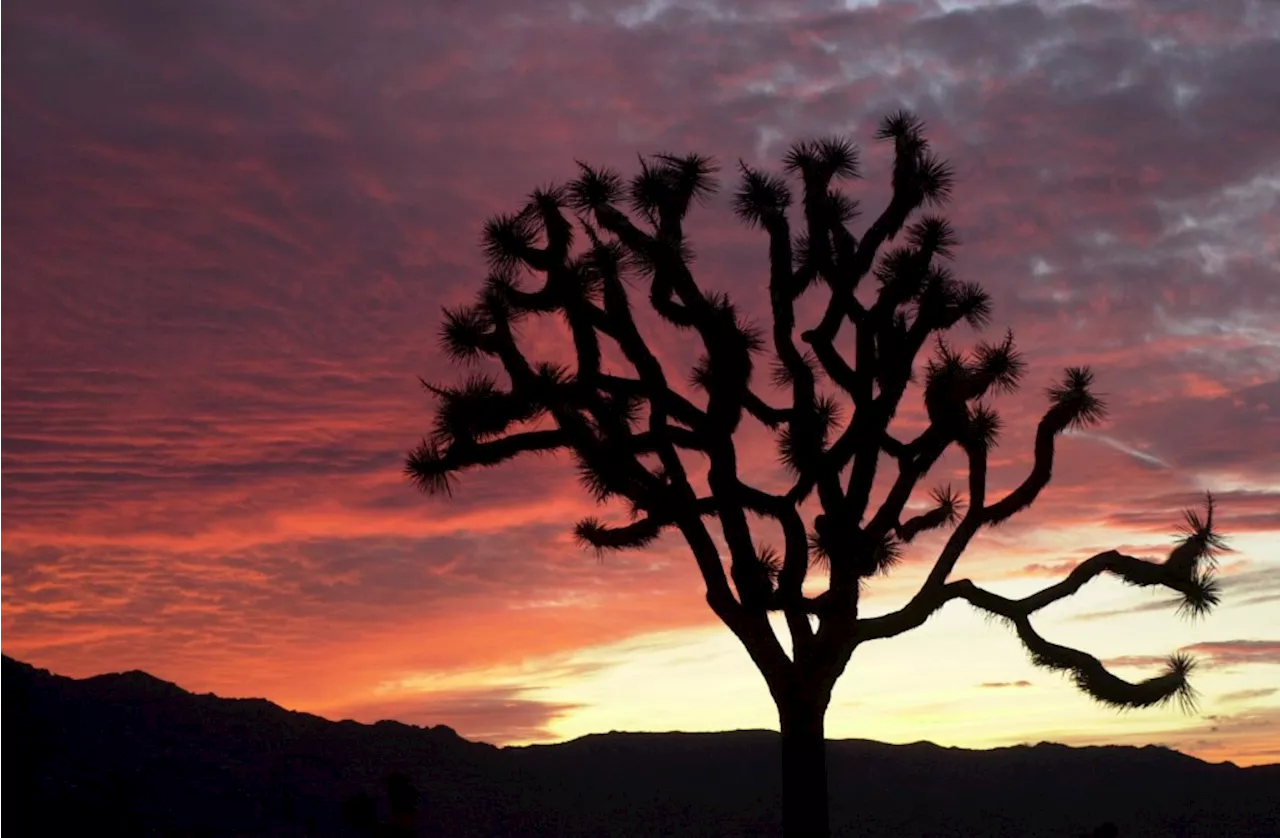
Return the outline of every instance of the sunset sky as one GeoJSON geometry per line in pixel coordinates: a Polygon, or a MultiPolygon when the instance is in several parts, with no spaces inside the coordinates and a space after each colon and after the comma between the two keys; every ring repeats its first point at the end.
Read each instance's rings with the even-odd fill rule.
{"type": "MultiPolygon", "coordinates": [[[[980,747],[1032,742],[1166,744],[1214,761],[1280,762],[1280,85],[1280,4],[1264,0],[1129,2],[663,2],[521,0],[316,2],[15,0],[5,4],[3,43],[3,653],[72,677],[139,668],[194,691],[257,697],[331,717],[444,725],[495,744],[557,741],[596,731],[777,728],[771,700],[745,652],[707,609],[693,560],[677,537],[601,561],[573,544],[571,524],[594,510],[566,460],[548,457],[466,476],[452,499],[423,497],[402,476],[403,455],[429,429],[433,405],[418,383],[460,376],[436,347],[440,307],[470,301],[486,271],[478,240],[486,216],[520,207],[531,188],[574,177],[576,158],[634,171],[637,152],[696,151],[716,155],[730,181],[737,160],[775,168],[790,141],[838,133],[864,146],[866,178],[852,189],[871,215],[888,195],[887,151],[872,140],[879,116],[914,108],[959,176],[949,215],[962,238],[955,269],[992,291],[995,334],[1013,327],[1030,365],[1024,391],[999,402],[1007,427],[994,457],[993,482],[1008,487],[1026,471],[1044,390],[1066,365],[1091,364],[1112,411],[1103,426],[1061,439],[1054,480],[1032,509],[977,540],[955,572],[1009,595],[1038,589],[1102,549],[1163,558],[1185,509],[1213,490],[1233,552],[1223,556],[1224,605],[1198,623],[1180,618],[1164,594],[1101,578],[1036,620],[1046,638],[1089,650],[1130,680],[1153,674],[1152,662],[1182,648],[1200,658],[1198,712],[1104,710],[1057,675],[1032,667],[1014,634],[956,601],[914,633],[860,647],[836,690],[827,721],[828,736],[980,747]]],[[[765,238],[734,220],[727,187],[689,220],[701,278],[763,319],[765,238]]],[[[869,586],[866,613],[891,610],[912,594],[942,542],[937,534],[911,544],[903,571],[869,586]]],[[[764,436],[742,442],[743,469],[764,484],[783,475],[764,436]]],[[[528,336],[543,356],[556,350],[552,330],[528,336]]],[[[955,477],[946,461],[921,489],[955,477]]]]}

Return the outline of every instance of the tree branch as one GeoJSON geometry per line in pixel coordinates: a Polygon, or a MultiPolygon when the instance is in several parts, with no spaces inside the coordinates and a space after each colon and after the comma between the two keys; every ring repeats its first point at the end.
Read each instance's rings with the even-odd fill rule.
{"type": "Polygon", "coordinates": [[[955,522],[964,503],[947,487],[932,492],[935,505],[932,509],[893,527],[893,531],[902,542],[909,544],[919,533],[939,528],[955,522]]]}
{"type": "MultiPolygon", "coordinates": [[[[1021,600],[1010,600],[980,588],[968,580],[957,580],[939,589],[926,601],[914,601],[903,609],[888,615],[858,621],[857,642],[894,636],[917,627],[946,603],[954,599],[964,599],[973,606],[1009,621],[1014,627],[1036,665],[1069,673],[1079,688],[1100,702],[1113,706],[1141,707],[1176,699],[1187,706],[1195,699],[1186,678],[1193,666],[1189,659],[1174,657],[1163,675],[1136,684],[1125,681],[1108,672],[1100,661],[1087,653],[1050,643],[1036,633],[1028,616],[1039,608],[1074,591],[1045,596],[1047,591],[1021,600]]],[[[1132,562],[1142,561],[1111,552],[1094,557],[1076,569],[1081,572],[1075,588],[1110,565],[1116,557],[1132,562]],[[1089,571],[1080,571],[1088,565],[1089,571]]]]}
{"type": "Polygon", "coordinates": [[[788,409],[776,408],[768,404],[754,392],[748,389],[744,397],[743,407],[755,418],[767,427],[774,429],[787,420],[790,415],[788,409]]]}
{"type": "Polygon", "coordinates": [[[988,508],[984,523],[992,525],[1000,523],[1019,511],[1030,506],[1050,479],[1054,460],[1056,436],[1070,427],[1085,427],[1101,420],[1107,413],[1105,402],[1091,392],[1093,376],[1089,368],[1069,368],[1062,383],[1047,390],[1052,404],[1037,425],[1033,468],[1025,480],[1005,497],[988,508]]]}
{"type": "Polygon", "coordinates": [[[973,604],[1008,618],[1027,617],[1044,608],[1075,593],[1085,584],[1105,572],[1110,572],[1124,582],[1137,587],[1163,586],[1183,595],[1179,608],[1185,614],[1194,616],[1207,612],[1219,603],[1220,593],[1217,583],[1209,574],[1187,569],[1173,561],[1158,563],[1136,558],[1112,550],[1097,554],[1076,566],[1063,580],[1018,600],[1011,600],[982,590],[968,580],[961,580],[922,591],[900,610],[887,615],[859,620],[859,641],[892,637],[919,626],[947,602],[958,597],[970,600],[973,604]]]}
{"type": "Polygon", "coordinates": [[[910,541],[915,534],[926,529],[932,529],[954,520],[955,506],[945,507],[940,501],[939,508],[932,513],[925,513],[933,517],[919,516],[903,525],[898,523],[902,511],[919,481],[942,455],[950,441],[934,426],[930,426],[922,435],[919,453],[908,459],[900,457],[898,477],[883,503],[867,527],[868,538],[875,542],[893,529],[905,541],[910,541]]]}
{"type": "Polygon", "coordinates": [[[461,440],[443,448],[434,441],[424,440],[409,453],[404,468],[405,474],[423,491],[429,494],[443,493],[452,494],[452,475],[469,468],[494,466],[526,453],[548,452],[569,447],[569,436],[559,429],[518,433],[490,441],[478,442],[461,440]]]}
{"type": "Polygon", "coordinates": [[[1055,442],[1060,429],[1051,409],[1039,422],[1035,438],[1033,468],[1021,484],[987,509],[984,515],[984,523],[991,525],[999,524],[1032,504],[1051,477],[1055,453],[1055,442]]]}
{"type": "Polygon", "coordinates": [[[1101,661],[1085,652],[1048,642],[1034,630],[1029,618],[1032,607],[1026,600],[1013,601],[986,591],[966,580],[953,583],[958,596],[976,607],[1010,621],[1037,666],[1068,673],[1078,688],[1101,703],[1117,707],[1145,707],[1176,700],[1188,711],[1194,708],[1195,696],[1186,678],[1195,666],[1190,657],[1172,656],[1163,675],[1137,683],[1128,682],[1108,672],[1101,661]]]}
{"type": "MultiPolygon", "coordinates": [[[[606,525],[594,517],[585,518],[574,527],[575,538],[584,546],[593,548],[599,553],[629,549],[639,549],[649,545],[658,538],[663,530],[676,525],[675,517],[668,513],[660,514],[655,512],[641,517],[625,525],[617,526],[606,525]]],[[[696,504],[699,514],[706,516],[715,515],[717,506],[714,498],[700,498],[696,504]]]]}

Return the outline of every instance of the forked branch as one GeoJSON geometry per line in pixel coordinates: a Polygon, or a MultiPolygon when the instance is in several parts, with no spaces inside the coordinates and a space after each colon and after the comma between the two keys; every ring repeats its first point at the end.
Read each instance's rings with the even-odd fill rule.
{"type": "Polygon", "coordinates": [[[1226,546],[1213,524],[1213,499],[1207,496],[1205,517],[1193,511],[1186,512],[1183,536],[1163,563],[1140,559],[1113,550],[1097,554],[1076,566],[1063,580],[1020,599],[1010,599],[988,591],[965,579],[925,587],[902,609],[880,617],[860,619],[857,625],[857,643],[891,637],[918,627],[949,601],[961,598],[976,607],[1010,622],[1038,666],[1070,672],[1077,686],[1100,701],[1117,706],[1141,707],[1175,698],[1186,705],[1194,698],[1185,679],[1193,667],[1190,659],[1174,656],[1164,675],[1133,685],[1108,673],[1099,661],[1086,653],[1047,642],[1031,627],[1032,614],[1079,591],[1086,583],[1106,572],[1135,587],[1163,586],[1180,595],[1177,606],[1181,613],[1192,618],[1206,614],[1220,602],[1220,587],[1213,574],[1218,552],[1226,546]]]}

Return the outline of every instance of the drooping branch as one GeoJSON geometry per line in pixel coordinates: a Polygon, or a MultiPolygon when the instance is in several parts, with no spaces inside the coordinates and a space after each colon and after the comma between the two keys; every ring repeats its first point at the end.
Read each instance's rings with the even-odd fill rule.
{"type": "Polygon", "coordinates": [[[1099,659],[1082,651],[1049,642],[1036,632],[1024,608],[1020,608],[1017,603],[981,589],[966,580],[955,582],[959,596],[982,610],[1010,621],[1036,666],[1067,673],[1078,688],[1099,702],[1110,706],[1128,708],[1145,707],[1177,700],[1187,712],[1195,708],[1195,694],[1187,680],[1195,661],[1184,655],[1170,656],[1165,672],[1158,676],[1136,683],[1129,682],[1109,672],[1099,659]]]}
{"type": "Polygon", "coordinates": [[[1164,562],[1154,562],[1111,551],[1100,553],[1079,564],[1063,580],[1020,599],[1009,599],[982,589],[967,579],[938,585],[936,572],[914,598],[900,610],[878,617],[858,620],[857,642],[892,637],[918,627],[946,603],[957,598],[1012,622],[1038,665],[1069,671],[1079,687],[1102,702],[1120,706],[1145,706],[1174,698],[1187,702],[1191,695],[1185,679],[1190,667],[1172,661],[1168,673],[1135,686],[1108,674],[1100,662],[1085,653],[1048,643],[1033,630],[1029,619],[1034,613],[1077,592],[1084,584],[1106,572],[1135,587],[1162,586],[1180,594],[1178,610],[1189,617],[1204,615],[1220,602],[1220,588],[1212,573],[1218,551],[1224,549],[1223,537],[1213,529],[1212,498],[1208,498],[1205,518],[1188,511],[1183,537],[1164,562]]]}

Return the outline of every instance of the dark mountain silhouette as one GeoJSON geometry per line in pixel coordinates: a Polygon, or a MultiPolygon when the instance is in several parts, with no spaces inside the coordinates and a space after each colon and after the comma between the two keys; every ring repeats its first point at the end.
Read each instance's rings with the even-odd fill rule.
{"type": "MultiPolygon", "coordinates": [[[[192,694],[140,671],[71,680],[5,657],[3,663],[4,774],[5,826],[38,824],[32,835],[337,836],[408,834],[444,836],[549,835],[579,836],[779,835],[778,734],[762,731],[701,734],[602,734],[556,745],[504,748],[466,741],[446,726],[422,728],[386,721],[368,725],[288,711],[267,701],[192,694]],[[414,832],[392,831],[388,793],[418,811],[414,832]]],[[[849,739],[830,743],[833,831],[840,836],[1079,836],[1112,822],[1121,836],[1280,836],[1280,765],[1247,768],[1207,763],[1163,748],[1032,746],[970,751],[923,743],[901,746],[849,739]]]]}

